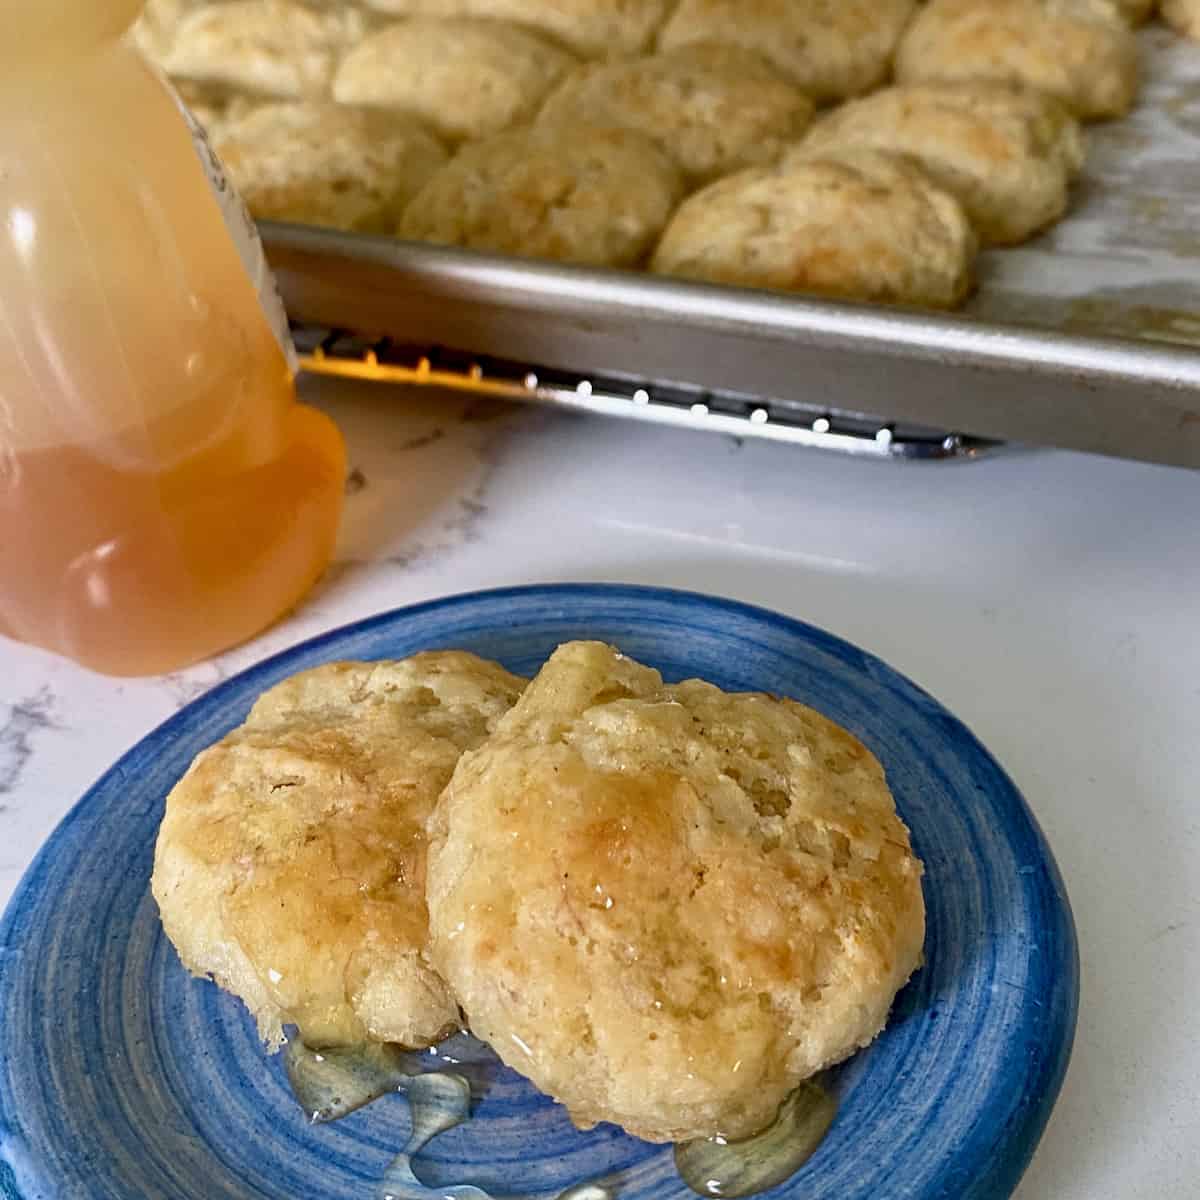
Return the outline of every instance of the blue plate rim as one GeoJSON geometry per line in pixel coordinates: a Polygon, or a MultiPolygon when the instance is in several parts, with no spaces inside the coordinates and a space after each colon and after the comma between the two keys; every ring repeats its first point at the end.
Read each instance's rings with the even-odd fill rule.
{"type": "MultiPolygon", "coordinates": [[[[0,916],[0,981],[5,973],[5,960],[14,954],[10,939],[59,839],[69,835],[101,792],[128,773],[151,742],[159,742],[186,726],[196,706],[218,704],[226,693],[236,694],[294,659],[317,654],[325,647],[356,635],[368,635],[397,621],[435,611],[448,611],[490,602],[576,597],[694,603],[749,617],[806,640],[816,639],[829,647],[847,650],[905,685],[916,698],[932,706],[965,744],[988,761],[1009,789],[1042,852],[1043,867],[1059,901],[1062,945],[1059,965],[1069,986],[1054,1054],[1047,1056],[1039,1066],[1037,1082],[1025,1095],[1032,1098],[1004,1131],[1007,1166],[1004,1195],[1010,1195],[1024,1174],[1042,1136],[1065,1079],[1077,1032],[1080,969],[1078,936],[1069,896],[1056,860],[1035,813],[1009,774],[968,726],[928,690],[872,652],[817,625],[764,606],[724,596],[690,590],[640,584],[574,581],[467,590],[387,609],[305,638],[254,662],[189,702],[138,739],[84,792],[53,829],[27,867],[0,916]]],[[[23,1200],[9,1166],[0,1158],[0,1200],[23,1200]]],[[[0,1090],[0,1135],[9,1127],[4,1094],[0,1090]]]]}

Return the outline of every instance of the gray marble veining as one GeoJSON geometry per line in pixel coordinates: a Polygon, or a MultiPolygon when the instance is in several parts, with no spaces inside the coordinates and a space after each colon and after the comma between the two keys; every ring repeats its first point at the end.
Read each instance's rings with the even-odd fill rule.
{"type": "Polygon", "coordinates": [[[43,686],[34,693],[8,707],[7,713],[0,717],[0,814],[6,810],[5,798],[14,793],[40,741],[39,735],[61,728],[56,719],[56,699],[49,686],[43,686]]]}

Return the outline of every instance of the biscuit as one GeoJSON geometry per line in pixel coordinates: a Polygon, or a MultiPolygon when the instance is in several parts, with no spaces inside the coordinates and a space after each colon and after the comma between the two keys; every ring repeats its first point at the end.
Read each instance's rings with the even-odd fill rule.
{"type": "Polygon", "coordinates": [[[1156,9],[1159,0],[1043,0],[1044,5],[1062,14],[1093,17],[1129,27],[1135,27],[1144,23],[1156,9]]]}
{"type": "Polygon", "coordinates": [[[876,759],[850,734],[801,704],[755,694],[731,695],[698,680],[665,688],[658,674],[595,642],[561,646],[483,748],[463,757],[430,822],[428,895],[434,959],[459,997],[473,1032],[544,1091],[564,1103],[578,1126],[610,1120],[648,1141],[745,1135],[766,1125],[797,1082],[868,1044],[882,1028],[893,998],[918,964],[925,930],[920,869],[876,759]]]}
{"type": "Polygon", "coordinates": [[[1200,0],[1162,0],[1161,10],[1164,20],[1181,33],[1194,39],[1200,40],[1200,0]]]}
{"type": "MultiPolygon", "coordinates": [[[[1159,6],[1159,0],[1114,0],[1119,13],[1129,25],[1136,26],[1146,22],[1159,6]]],[[[1165,0],[1165,4],[1170,4],[1173,0],[1165,0]]]]}
{"type": "Polygon", "coordinates": [[[242,96],[229,96],[221,91],[180,80],[173,85],[178,96],[191,115],[204,131],[210,142],[218,141],[228,127],[254,110],[261,102],[242,96]]]}
{"type": "Polygon", "coordinates": [[[369,6],[381,12],[408,16],[455,17],[465,16],[514,22],[535,30],[555,40],[585,58],[627,57],[646,50],[674,0],[366,0],[369,6]]]}
{"type": "Polygon", "coordinates": [[[1150,17],[1157,7],[1159,0],[1050,0],[1052,6],[1066,12],[1074,11],[1082,12],[1132,27],[1140,26],[1150,17]]]}
{"type": "Polygon", "coordinates": [[[902,153],[918,161],[929,176],[959,200],[983,239],[991,244],[1019,243],[1062,216],[1066,209],[1070,182],[1083,166],[1084,148],[1079,122],[1057,101],[1041,92],[984,82],[899,85],[843,105],[820,120],[791,156],[816,157],[854,147],[902,153]]]}
{"type": "Polygon", "coordinates": [[[410,199],[449,158],[446,151],[430,132],[411,118],[395,114],[340,106],[325,102],[271,102],[219,127],[212,142],[229,176],[253,215],[260,220],[277,220],[369,233],[390,233],[410,199]]]}
{"type": "Polygon", "coordinates": [[[230,123],[229,106],[220,99],[198,96],[192,99],[181,96],[190,114],[197,124],[201,127],[211,143],[220,139],[230,123]]]}
{"type": "Polygon", "coordinates": [[[468,653],[424,653],[400,662],[330,664],[287,680],[261,696],[243,725],[200,755],[169,795],[157,842],[152,888],[166,932],[187,968],[241,997],[256,1019],[261,1036],[273,1049],[283,1041],[283,1025],[296,1024],[307,1043],[317,1046],[357,1044],[368,1038],[418,1047],[433,1043],[460,1023],[456,1000],[427,959],[428,922],[424,897],[425,821],[463,750],[479,745],[520,693],[524,681],[468,653]]]}
{"type": "Polygon", "coordinates": [[[582,65],[547,100],[538,121],[571,124],[585,121],[634,129],[651,138],[693,181],[704,182],[744,167],[777,161],[786,145],[796,141],[808,126],[813,112],[813,102],[761,57],[738,47],[696,44],[651,57],[623,62],[582,65]]]}
{"type": "Polygon", "coordinates": [[[986,80],[1029,86],[1057,97],[1082,119],[1098,119],[1122,115],[1132,107],[1138,84],[1137,42],[1128,27],[1086,0],[929,0],[911,26],[897,51],[896,75],[899,82],[986,80]]]}
{"type": "Polygon", "coordinates": [[[843,298],[947,308],[961,302],[970,291],[977,239],[958,201],[906,158],[870,150],[850,149],[829,157],[792,159],[774,167],[752,168],[713,183],[685,200],[668,226],[651,261],[653,271],[724,284],[813,293],[843,298]]]}
{"type": "Polygon", "coordinates": [[[344,48],[359,38],[363,30],[363,16],[349,7],[319,11],[289,0],[235,0],[225,3],[209,4],[186,14],[177,26],[172,46],[160,63],[172,78],[185,79],[279,99],[315,98],[327,94],[337,57],[344,48]]]}
{"type": "Polygon", "coordinates": [[[428,122],[439,134],[451,140],[480,139],[531,118],[547,93],[576,62],[571,55],[521,27],[497,21],[419,18],[398,23],[367,37],[346,55],[333,81],[334,96],[340,103],[376,106],[411,113],[428,122]]]}
{"type": "Polygon", "coordinates": [[[130,36],[133,42],[152,62],[162,63],[169,54],[175,42],[177,31],[185,15],[202,5],[203,0],[147,0],[144,9],[130,30],[130,36]]]}
{"type": "Polygon", "coordinates": [[[738,46],[763,54],[801,89],[819,101],[835,100],[869,91],[887,79],[895,46],[917,7],[917,0],[682,0],[660,33],[659,49],[672,49],[699,41],[738,46]]]}
{"type": "Polygon", "coordinates": [[[585,126],[562,127],[550,125],[511,131],[464,147],[451,162],[436,173],[408,206],[398,230],[402,238],[598,266],[634,266],[649,252],[683,193],[682,178],[672,162],[647,138],[633,131],[585,126]]]}
{"type": "Polygon", "coordinates": [[[221,137],[227,125],[224,105],[218,102],[201,99],[186,102],[190,115],[204,131],[211,142],[221,137]]]}

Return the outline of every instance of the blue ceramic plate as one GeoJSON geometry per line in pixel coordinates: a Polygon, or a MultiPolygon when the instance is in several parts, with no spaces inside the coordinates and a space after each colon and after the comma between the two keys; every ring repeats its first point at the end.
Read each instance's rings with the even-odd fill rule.
{"type": "MultiPolygon", "coordinates": [[[[162,933],[147,883],[164,797],[195,754],[242,720],[256,695],[289,674],[332,659],[398,657],[429,648],[464,647],[530,675],[560,641],[577,638],[607,639],[675,679],[696,674],[732,690],[766,690],[802,699],[852,730],[879,756],[926,869],[927,962],[898,999],[886,1034],[834,1075],[841,1110],[825,1142],[799,1173],[767,1194],[777,1200],[993,1200],[1010,1195],[1041,1134],[1065,1071],[1077,1012],[1077,954],[1072,920],[1060,876],[1034,819],[1006,775],[963,725],[920,689],[867,653],[797,621],[735,603],[663,590],[584,585],[540,587],[467,595],[393,612],[316,639],[250,669],[189,706],[130,751],[84,797],[35,859],[0,924],[0,1198],[16,1200],[373,1200],[383,1171],[410,1131],[406,1101],[393,1095],[332,1125],[309,1126],[288,1091],[280,1058],[266,1058],[239,1003],[184,973],[162,933]]],[[[691,1195],[675,1172],[670,1148],[650,1146],[609,1127],[578,1134],[558,1108],[513,1073],[500,1068],[471,1121],[434,1140],[417,1165],[426,1183],[476,1182],[498,1195],[550,1197],[583,1180],[608,1179],[619,1200],[680,1200],[691,1195]]]]}

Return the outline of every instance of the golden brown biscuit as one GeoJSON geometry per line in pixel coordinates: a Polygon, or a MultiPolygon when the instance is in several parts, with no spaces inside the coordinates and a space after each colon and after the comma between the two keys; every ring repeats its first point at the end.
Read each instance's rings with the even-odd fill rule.
{"type": "Polygon", "coordinates": [[[275,102],[259,106],[244,116],[221,124],[212,142],[230,177],[255,218],[331,227],[349,231],[390,233],[407,203],[449,156],[434,136],[412,118],[390,113],[340,106],[327,102],[275,102]]]}
{"type": "Polygon", "coordinates": [[[349,7],[319,11],[291,0],[236,0],[208,5],[187,13],[177,25],[171,50],[160,61],[169,76],[284,100],[325,96],[340,52],[359,38],[364,30],[362,14],[349,7]]]}
{"type": "Polygon", "coordinates": [[[766,1125],[797,1082],[870,1042],[882,1027],[895,994],[918,964],[925,929],[920,870],[877,761],[854,737],[803,705],[762,695],[730,695],[697,680],[665,688],[658,674],[595,642],[561,646],[483,748],[463,757],[431,820],[428,889],[434,958],[459,997],[474,1032],[543,1090],[564,1103],[579,1126],[610,1120],[653,1141],[747,1134],[766,1125]]]}
{"type": "Polygon", "coordinates": [[[460,16],[511,21],[538,31],[586,58],[625,57],[645,50],[664,19],[673,0],[366,0],[370,7],[382,12],[407,16],[453,17],[460,16]]]}
{"type": "Polygon", "coordinates": [[[548,99],[538,120],[542,122],[608,124],[636,130],[651,138],[694,181],[703,182],[746,166],[767,164],[778,159],[785,146],[799,139],[811,120],[814,103],[759,55],[734,46],[696,44],[642,59],[578,67],[548,99]]]}
{"type": "Polygon", "coordinates": [[[907,159],[870,150],[852,149],[826,158],[801,158],[766,168],[752,168],[718,181],[689,197],[674,215],[651,261],[655,272],[727,284],[941,308],[953,307],[969,293],[977,244],[973,230],[958,201],[907,159]]]}
{"type": "Polygon", "coordinates": [[[499,21],[421,18],[400,22],[367,37],[346,55],[334,79],[334,96],[340,103],[381,107],[417,115],[449,140],[479,139],[531,118],[547,93],[576,62],[571,55],[519,26],[499,21]]]}
{"type": "Polygon", "coordinates": [[[1025,85],[1052,94],[1084,120],[1123,115],[1133,105],[1138,85],[1137,42],[1130,30],[1090,0],[929,0],[911,26],[897,51],[896,76],[900,82],[987,80],[1025,85]]]}
{"type": "Polygon", "coordinates": [[[586,126],[566,128],[550,125],[517,130],[466,146],[426,184],[410,204],[398,228],[402,238],[598,266],[632,266],[642,260],[666,224],[683,191],[682,178],[672,162],[648,139],[634,131],[586,126]]]}
{"type": "Polygon", "coordinates": [[[424,895],[425,821],[463,750],[479,745],[518,696],[524,683],[498,666],[465,653],[439,652],[390,663],[339,663],[317,668],[281,683],[260,698],[244,724],[198,757],[168,797],[156,849],[152,886],[165,929],[187,968],[243,998],[271,1047],[281,1044],[284,1024],[296,1024],[310,1045],[356,1044],[368,1038],[419,1047],[430,1044],[458,1025],[457,1001],[426,958],[428,923],[424,895]]]}
{"type": "Polygon", "coordinates": [[[1061,217],[1066,209],[1070,181],[1078,174],[1084,159],[1083,137],[1077,120],[1056,100],[1039,92],[997,83],[969,82],[899,85],[842,105],[820,120],[791,157],[819,157],[856,147],[903,153],[915,159],[935,182],[957,197],[985,242],[1001,244],[1020,242],[1061,217]]]}
{"type": "Polygon", "coordinates": [[[887,79],[894,50],[917,5],[916,0],[681,0],[659,37],[660,49],[672,49],[699,41],[738,46],[763,54],[809,95],[822,102],[867,92],[887,79]]]}
{"type": "Polygon", "coordinates": [[[1164,20],[1181,33],[1196,40],[1200,40],[1200,0],[1162,0],[1161,10],[1164,20]]]}

